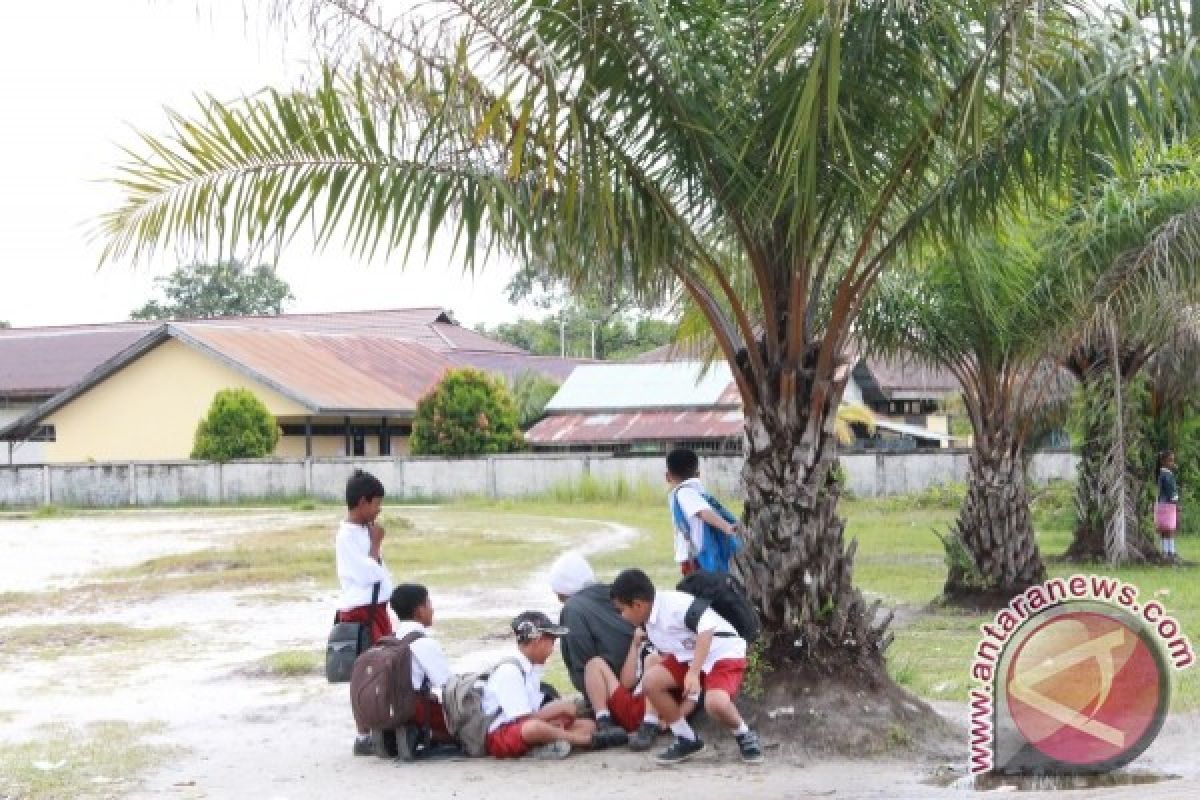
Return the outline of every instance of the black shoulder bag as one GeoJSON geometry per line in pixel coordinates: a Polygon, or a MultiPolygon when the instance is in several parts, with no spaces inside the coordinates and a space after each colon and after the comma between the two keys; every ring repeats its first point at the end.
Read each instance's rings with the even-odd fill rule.
{"type": "Polygon", "coordinates": [[[366,623],[350,622],[339,622],[337,612],[328,639],[326,654],[326,678],[331,683],[344,683],[350,681],[354,663],[358,655],[370,647],[372,630],[381,583],[377,582],[373,586],[373,590],[366,623]]]}

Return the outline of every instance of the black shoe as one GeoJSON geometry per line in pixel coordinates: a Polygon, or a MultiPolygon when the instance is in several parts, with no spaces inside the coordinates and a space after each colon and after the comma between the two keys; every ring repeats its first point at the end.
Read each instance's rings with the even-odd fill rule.
{"type": "Polygon", "coordinates": [[[597,723],[597,728],[592,736],[592,750],[599,750],[626,745],[629,740],[628,733],[614,722],[611,717],[607,717],[597,723]]]}
{"type": "Polygon", "coordinates": [[[673,743],[656,757],[656,762],[661,765],[667,765],[681,763],[697,755],[706,749],[704,742],[698,738],[694,739],[687,739],[676,735],[673,743]]]}
{"type": "Polygon", "coordinates": [[[655,743],[659,732],[658,723],[647,723],[643,722],[638,728],[634,735],[630,738],[629,745],[630,749],[636,752],[642,752],[651,749],[655,743]]]}
{"type": "Polygon", "coordinates": [[[743,734],[735,736],[743,762],[751,764],[758,764],[764,762],[764,756],[761,744],[758,735],[752,730],[743,734]]]}
{"type": "Polygon", "coordinates": [[[369,756],[375,754],[375,746],[372,735],[361,735],[356,737],[354,742],[352,751],[354,756],[369,756]]]}

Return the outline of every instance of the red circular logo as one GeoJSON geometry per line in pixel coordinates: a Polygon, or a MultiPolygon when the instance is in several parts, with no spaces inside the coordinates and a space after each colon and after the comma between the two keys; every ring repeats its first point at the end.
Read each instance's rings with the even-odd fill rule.
{"type": "Polygon", "coordinates": [[[1113,614],[1091,611],[1074,611],[1057,615],[1031,630],[1014,653],[1005,676],[1005,687],[1011,718],[1026,741],[1045,756],[1063,764],[1082,767],[1129,760],[1139,754],[1156,735],[1165,699],[1165,677],[1161,662],[1137,628],[1113,614]]]}

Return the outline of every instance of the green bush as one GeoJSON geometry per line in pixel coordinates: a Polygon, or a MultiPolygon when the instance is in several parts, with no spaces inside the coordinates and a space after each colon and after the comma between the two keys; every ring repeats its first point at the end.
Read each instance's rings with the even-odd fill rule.
{"type": "Polygon", "coordinates": [[[251,391],[244,389],[226,389],[217,392],[207,414],[197,426],[191,458],[221,462],[239,458],[261,458],[273,453],[279,437],[279,430],[273,415],[251,391]]]}
{"type": "Polygon", "coordinates": [[[494,379],[479,370],[465,368],[448,372],[439,385],[419,402],[412,429],[411,450],[414,455],[475,455],[511,452],[522,448],[522,438],[518,426],[518,414],[512,395],[502,380],[494,379]]]}

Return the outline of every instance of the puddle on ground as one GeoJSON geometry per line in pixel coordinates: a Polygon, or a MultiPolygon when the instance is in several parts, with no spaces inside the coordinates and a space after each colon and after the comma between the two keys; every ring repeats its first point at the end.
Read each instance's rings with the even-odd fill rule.
{"type": "Polygon", "coordinates": [[[1079,775],[1033,775],[1021,776],[990,773],[976,776],[964,776],[957,772],[949,770],[929,778],[925,783],[943,788],[959,790],[992,791],[1048,791],[1061,790],[1066,791],[1144,785],[1180,779],[1181,776],[1147,770],[1121,770],[1101,774],[1079,775]]]}

